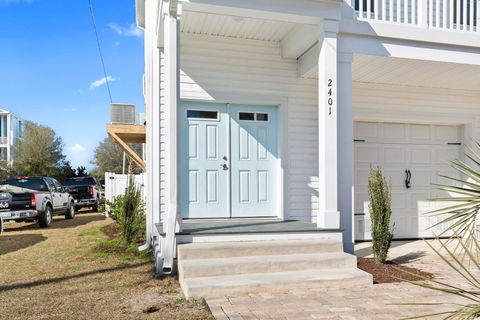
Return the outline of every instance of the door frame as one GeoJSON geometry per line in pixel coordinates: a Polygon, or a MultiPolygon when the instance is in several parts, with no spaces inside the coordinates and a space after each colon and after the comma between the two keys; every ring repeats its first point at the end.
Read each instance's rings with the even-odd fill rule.
{"type": "MultiPolygon", "coordinates": [[[[186,102],[191,102],[217,104],[234,104],[258,106],[276,106],[278,111],[277,130],[277,144],[279,157],[277,158],[276,168],[278,176],[278,184],[276,192],[276,207],[277,215],[274,217],[264,218],[266,217],[236,218],[227,218],[230,219],[277,219],[284,220],[288,217],[285,213],[285,208],[288,208],[288,198],[286,185],[288,185],[288,155],[287,151],[288,143],[287,139],[288,135],[288,97],[280,98],[277,99],[261,95],[253,95],[249,93],[245,93],[238,96],[230,96],[213,100],[191,99],[181,99],[179,103],[186,102]]],[[[181,192],[178,178],[175,182],[178,194],[181,192]]],[[[179,139],[180,132],[177,132],[177,139],[179,139]]],[[[180,164],[180,159],[177,159],[179,166],[180,164]]]]}

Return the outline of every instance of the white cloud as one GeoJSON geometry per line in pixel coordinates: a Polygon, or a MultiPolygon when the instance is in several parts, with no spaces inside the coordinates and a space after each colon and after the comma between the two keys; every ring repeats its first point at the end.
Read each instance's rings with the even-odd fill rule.
{"type": "Polygon", "coordinates": [[[90,84],[89,88],[90,90],[94,90],[99,87],[105,84],[106,84],[107,80],[110,82],[112,82],[117,80],[119,79],[109,76],[107,76],[94,81],[90,84]]]}
{"type": "Polygon", "coordinates": [[[76,143],[78,144],[76,144],[71,147],[70,148],[71,151],[77,153],[77,152],[81,152],[85,151],[85,147],[83,145],[76,143]]]}
{"type": "Polygon", "coordinates": [[[128,36],[141,37],[143,36],[143,32],[141,29],[137,28],[135,24],[133,23],[126,27],[119,26],[118,24],[114,23],[110,23],[109,25],[110,29],[116,33],[121,36],[128,36]]]}
{"type": "Polygon", "coordinates": [[[77,110],[77,108],[73,107],[67,107],[62,110],[67,113],[76,112],[77,110]]]}

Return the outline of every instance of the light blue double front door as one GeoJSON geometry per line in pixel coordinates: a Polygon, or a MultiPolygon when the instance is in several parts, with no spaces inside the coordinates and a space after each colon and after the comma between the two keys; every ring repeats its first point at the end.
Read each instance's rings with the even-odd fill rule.
{"type": "Polygon", "coordinates": [[[180,207],[183,218],[219,218],[242,217],[272,217],[278,215],[278,176],[277,107],[217,104],[190,102],[182,102],[179,113],[180,207]]]}

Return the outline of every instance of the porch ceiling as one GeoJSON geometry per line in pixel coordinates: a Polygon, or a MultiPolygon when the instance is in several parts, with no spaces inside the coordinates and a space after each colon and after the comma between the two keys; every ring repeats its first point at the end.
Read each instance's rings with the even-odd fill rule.
{"type": "Polygon", "coordinates": [[[234,16],[213,14],[209,13],[184,11],[181,20],[181,31],[185,33],[228,37],[235,38],[259,40],[266,41],[280,41],[294,28],[295,23],[234,16]]]}
{"type": "Polygon", "coordinates": [[[411,86],[467,90],[480,90],[480,66],[420,60],[360,55],[355,55],[353,66],[353,81],[358,82],[389,84],[411,86]]]}

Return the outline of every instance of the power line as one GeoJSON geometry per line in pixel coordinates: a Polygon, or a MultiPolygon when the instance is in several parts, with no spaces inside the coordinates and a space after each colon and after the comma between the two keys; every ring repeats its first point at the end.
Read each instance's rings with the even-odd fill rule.
{"type": "Polygon", "coordinates": [[[109,80],[107,74],[103,56],[101,49],[99,36],[97,30],[94,12],[92,2],[92,0],[88,0],[89,5],[89,9],[92,21],[93,28],[96,36],[96,40],[100,58],[107,87],[110,101],[111,105],[113,102],[111,92],[109,84],[109,80]]]}

